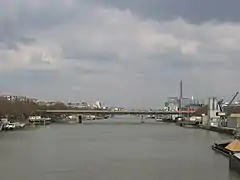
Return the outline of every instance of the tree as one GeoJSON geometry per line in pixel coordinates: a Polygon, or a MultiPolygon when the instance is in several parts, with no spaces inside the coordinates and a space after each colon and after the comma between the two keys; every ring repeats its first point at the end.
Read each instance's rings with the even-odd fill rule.
{"type": "Polygon", "coordinates": [[[9,100],[5,98],[0,98],[0,116],[1,118],[5,117],[8,118],[9,121],[26,121],[29,117],[31,115],[38,110],[63,110],[78,109],[80,108],[67,106],[64,103],[60,102],[54,103],[54,104],[49,106],[45,105],[42,105],[29,101],[9,100]]]}

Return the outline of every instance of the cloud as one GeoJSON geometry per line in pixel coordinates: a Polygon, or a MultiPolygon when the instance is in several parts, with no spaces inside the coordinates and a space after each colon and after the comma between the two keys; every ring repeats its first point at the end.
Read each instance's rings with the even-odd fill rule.
{"type": "Polygon", "coordinates": [[[197,24],[209,21],[214,19],[214,20],[222,22],[239,22],[240,19],[238,7],[240,6],[240,1],[236,0],[228,0],[230,1],[222,0],[200,0],[202,1],[194,0],[147,0],[149,1],[143,0],[120,0],[122,1],[114,0],[89,0],[89,1],[100,4],[103,3],[109,7],[116,7],[123,10],[128,9],[137,13],[141,17],[153,19],[152,18],[159,20],[159,21],[172,20],[178,17],[181,17],[187,21],[192,23],[197,24]]]}
{"type": "MultiPolygon", "coordinates": [[[[221,96],[231,97],[233,91],[238,90],[239,86],[236,83],[240,76],[238,72],[240,52],[240,37],[239,33],[240,25],[237,21],[225,19],[225,21],[216,22],[214,17],[204,18],[201,24],[189,23],[181,13],[177,13],[177,18],[169,18],[164,16],[161,20],[149,14],[146,18],[130,5],[134,1],[128,2],[128,8],[124,8],[127,4],[116,4],[112,1],[99,3],[92,1],[61,0],[57,1],[36,0],[32,1],[28,0],[14,0],[5,4],[5,8],[0,8],[2,15],[0,19],[0,25],[6,25],[0,31],[0,84],[5,92],[34,96],[45,99],[72,100],[83,100],[90,101],[101,100],[109,104],[142,107],[161,107],[167,96],[178,95],[178,86],[180,79],[184,80],[184,95],[189,97],[193,95],[200,98],[215,94],[221,96]]],[[[150,1],[149,9],[154,3],[150,1]]]]}

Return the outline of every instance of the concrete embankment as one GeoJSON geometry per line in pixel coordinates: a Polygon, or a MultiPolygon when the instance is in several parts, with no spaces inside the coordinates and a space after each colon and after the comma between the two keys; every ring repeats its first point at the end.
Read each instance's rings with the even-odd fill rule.
{"type": "Polygon", "coordinates": [[[201,124],[202,123],[195,121],[197,122],[193,121],[178,121],[177,120],[176,125],[184,127],[186,126],[190,126],[203,129],[211,131],[213,131],[226,134],[231,135],[235,135],[237,131],[236,128],[223,127],[211,126],[205,126],[201,124]]]}
{"type": "Polygon", "coordinates": [[[235,128],[221,127],[215,127],[213,126],[209,127],[205,127],[201,125],[198,127],[206,130],[208,130],[213,131],[226,134],[230,135],[234,135],[236,133],[236,129],[235,128]]]}

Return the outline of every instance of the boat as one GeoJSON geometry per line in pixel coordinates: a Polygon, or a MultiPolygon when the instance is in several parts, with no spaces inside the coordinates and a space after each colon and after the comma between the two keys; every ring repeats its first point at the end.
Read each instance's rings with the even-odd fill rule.
{"type": "Polygon", "coordinates": [[[25,124],[23,123],[17,122],[12,123],[14,124],[17,129],[24,128],[25,126],[25,124]]]}
{"type": "Polygon", "coordinates": [[[240,141],[237,139],[233,139],[235,140],[228,140],[217,142],[214,143],[212,147],[214,150],[228,157],[229,157],[229,169],[235,171],[240,175],[240,141]]]}
{"type": "Polygon", "coordinates": [[[225,148],[232,142],[232,139],[228,140],[224,140],[216,142],[214,142],[213,146],[212,144],[212,149],[217,152],[223,154],[225,156],[229,156],[231,153],[232,152],[228,149],[225,148]]]}
{"type": "Polygon", "coordinates": [[[51,122],[51,118],[46,118],[39,116],[37,117],[31,117],[29,118],[29,122],[35,125],[49,125],[51,122]]]}
{"type": "Polygon", "coordinates": [[[235,153],[239,153],[240,151],[240,141],[237,139],[233,139],[235,140],[226,140],[218,142],[216,142],[212,145],[212,149],[226,156],[230,156],[235,153]]]}
{"type": "Polygon", "coordinates": [[[162,118],[158,118],[157,117],[156,122],[163,122],[163,119],[162,118]]]}
{"type": "Polygon", "coordinates": [[[104,119],[108,119],[111,118],[111,115],[106,115],[105,114],[104,119]]]}
{"type": "Polygon", "coordinates": [[[146,119],[155,119],[155,116],[153,115],[147,115],[146,119]]]}
{"type": "Polygon", "coordinates": [[[8,123],[3,125],[3,130],[14,130],[16,127],[14,123],[12,123],[8,122],[8,123]]]}

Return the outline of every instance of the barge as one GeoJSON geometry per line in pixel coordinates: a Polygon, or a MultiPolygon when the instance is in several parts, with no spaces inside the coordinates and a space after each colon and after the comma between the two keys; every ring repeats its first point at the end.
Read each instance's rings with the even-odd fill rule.
{"type": "Polygon", "coordinates": [[[240,153],[236,153],[232,155],[229,157],[229,169],[234,171],[238,173],[240,176],[240,153]]]}
{"type": "Polygon", "coordinates": [[[223,154],[225,156],[231,156],[229,155],[233,152],[232,151],[226,148],[232,141],[233,143],[233,141],[231,138],[230,140],[226,140],[215,142],[214,143],[212,146],[212,149],[217,152],[223,154]]]}
{"type": "Polygon", "coordinates": [[[217,142],[216,142],[212,145],[212,149],[219,153],[223,154],[225,156],[229,157],[229,169],[235,171],[240,175],[240,141],[237,139],[233,140],[228,140],[217,142]]]}
{"type": "Polygon", "coordinates": [[[212,149],[224,155],[229,157],[234,154],[240,152],[240,141],[237,139],[233,140],[227,140],[216,142],[212,145],[212,149]]]}

